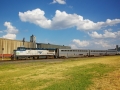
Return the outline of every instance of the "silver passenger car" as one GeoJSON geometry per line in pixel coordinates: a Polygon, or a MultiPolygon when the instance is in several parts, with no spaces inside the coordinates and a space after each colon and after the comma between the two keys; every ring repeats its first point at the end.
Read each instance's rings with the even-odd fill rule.
{"type": "Polygon", "coordinates": [[[83,49],[59,49],[59,56],[57,57],[63,57],[67,58],[72,57],[78,57],[89,56],[89,50],[85,49],[87,50],[83,49]]]}
{"type": "Polygon", "coordinates": [[[90,50],[89,53],[90,51],[90,56],[103,56],[107,54],[107,50],[90,50]]]}
{"type": "Polygon", "coordinates": [[[117,50],[107,50],[107,55],[116,55],[117,54],[117,50]]]}

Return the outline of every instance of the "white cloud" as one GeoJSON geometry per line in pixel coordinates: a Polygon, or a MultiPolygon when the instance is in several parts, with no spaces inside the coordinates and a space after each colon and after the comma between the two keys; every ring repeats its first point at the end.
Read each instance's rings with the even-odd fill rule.
{"type": "Polygon", "coordinates": [[[77,25],[77,22],[78,24],[80,19],[82,22],[83,18],[82,16],[78,16],[77,14],[68,14],[64,11],[62,12],[58,10],[56,10],[56,13],[54,17],[53,16],[51,23],[52,21],[51,25],[51,29],[63,29],[73,27],[77,25]]]}
{"type": "Polygon", "coordinates": [[[115,33],[116,35],[120,37],[120,31],[119,31],[115,33]]]}
{"type": "Polygon", "coordinates": [[[94,32],[90,33],[92,34],[88,33],[91,37],[96,38],[104,38],[102,37],[103,35],[102,34],[98,34],[95,30],[94,32]]]}
{"type": "Polygon", "coordinates": [[[76,49],[93,49],[104,50],[111,49],[115,49],[116,45],[114,42],[115,41],[101,39],[96,39],[98,40],[95,39],[87,41],[84,40],[82,41],[78,39],[73,39],[71,45],[70,43],[71,48],[76,49]]]}
{"type": "Polygon", "coordinates": [[[21,20],[21,21],[26,22],[34,23],[35,24],[40,26],[41,27],[46,28],[50,28],[51,22],[51,20],[49,20],[44,16],[45,12],[39,9],[35,9],[35,10],[24,12],[25,13],[19,12],[19,16],[21,20]]]}
{"type": "Polygon", "coordinates": [[[17,27],[11,26],[13,25],[9,22],[5,22],[4,25],[5,26],[7,27],[7,30],[4,31],[11,34],[15,34],[18,33],[18,29],[15,28],[17,27]]]}
{"type": "Polygon", "coordinates": [[[114,20],[107,19],[106,22],[99,22],[95,23],[92,21],[88,19],[87,19],[83,20],[83,21],[78,23],[77,28],[79,30],[81,29],[86,30],[98,30],[102,28],[103,27],[112,26],[117,24],[120,23],[120,19],[112,19],[114,20]]]}
{"type": "Polygon", "coordinates": [[[18,33],[18,29],[15,28],[17,27],[11,26],[13,25],[9,22],[5,22],[4,25],[5,26],[8,28],[5,30],[4,31],[8,34],[4,35],[3,34],[3,38],[14,39],[16,39],[16,34],[18,33]]]}
{"type": "Polygon", "coordinates": [[[108,31],[110,30],[106,30],[105,29],[104,34],[99,34],[95,31],[91,33],[88,33],[91,37],[96,38],[115,38],[120,37],[120,31],[114,32],[108,31]]]}
{"type": "Polygon", "coordinates": [[[80,48],[85,47],[89,45],[89,41],[81,41],[78,39],[73,39],[72,42],[73,43],[69,45],[73,48],[80,48]]]}
{"type": "Polygon", "coordinates": [[[114,49],[115,47],[115,45],[110,43],[109,41],[101,40],[97,41],[94,42],[95,46],[98,46],[101,50],[101,48],[104,49],[114,49]]]}
{"type": "Polygon", "coordinates": [[[61,4],[66,4],[65,0],[53,0],[52,4],[58,3],[61,4]]]}
{"type": "Polygon", "coordinates": [[[118,23],[120,23],[120,19],[115,19],[113,20],[107,19],[105,25],[109,25],[112,26],[118,23]]]}
{"type": "Polygon", "coordinates": [[[3,38],[12,39],[16,39],[16,34],[12,34],[8,33],[9,34],[3,35],[3,38]]]}
{"type": "Polygon", "coordinates": [[[78,47],[76,45],[72,44],[68,45],[73,49],[78,49],[78,47]]]}
{"type": "Polygon", "coordinates": [[[106,30],[105,31],[103,35],[103,37],[108,38],[116,38],[117,36],[115,33],[117,32],[110,32],[106,30]]]}
{"type": "Polygon", "coordinates": [[[56,10],[55,16],[52,19],[52,20],[46,18],[45,16],[45,12],[42,10],[38,8],[31,11],[21,12],[19,12],[19,16],[21,20],[21,21],[26,22],[34,23],[34,24],[38,25],[43,28],[50,29],[62,29],[74,27],[77,27],[78,30],[98,30],[102,28],[103,27],[112,26],[117,24],[120,23],[120,19],[114,19],[112,20],[108,19],[104,22],[96,22],[96,23],[88,19],[83,19],[83,16],[75,14],[69,14],[64,11],[62,13],[60,10],[56,10]]]}

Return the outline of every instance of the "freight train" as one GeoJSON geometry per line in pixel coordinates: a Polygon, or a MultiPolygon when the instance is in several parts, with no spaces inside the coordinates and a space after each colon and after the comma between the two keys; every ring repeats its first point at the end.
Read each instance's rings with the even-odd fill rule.
{"type": "Polygon", "coordinates": [[[17,50],[14,50],[14,54],[12,55],[11,59],[17,60],[22,59],[33,59],[48,58],[66,58],[79,57],[83,57],[98,56],[112,55],[116,55],[117,53],[117,51],[115,50],[98,50],[82,49],[53,49],[37,48],[32,48],[18,47],[17,50]]]}

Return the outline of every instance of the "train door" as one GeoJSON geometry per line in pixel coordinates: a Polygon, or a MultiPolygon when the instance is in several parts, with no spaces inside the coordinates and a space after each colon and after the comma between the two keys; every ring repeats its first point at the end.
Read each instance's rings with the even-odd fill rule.
{"type": "Polygon", "coordinates": [[[88,50],[88,56],[90,56],[90,50],[88,50]]]}
{"type": "Polygon", "coordinates": [[[55,53],[55,58],[58,58],[59,56],[59,48],[56,48],[55,53]]]}

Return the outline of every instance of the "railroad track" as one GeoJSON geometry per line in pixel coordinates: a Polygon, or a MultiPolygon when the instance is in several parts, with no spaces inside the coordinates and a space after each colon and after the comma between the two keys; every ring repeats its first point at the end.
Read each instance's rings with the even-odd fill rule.
{"type": "Polygon", "coordinates": [[[7,64],[12,63],[23,63],[36,62],[60,62],[68,59],[37,59],[35,60],[0,60],[0,64],[5,64],[9,63],[7,64]]]}
{"type": "MultiPolygon", "coordinates": [[[[103,57],[105,56],[95,56],[93,57],[84,57],[70,58],[64,58],[50,59],[34,59],[30,60],[32,59],[26,60],[0,60],[0,64],[9,63],[22,63],[35,62],[56,62],[60,61],[58,62],[64,61],[70,59],[84,58],[92,58],[103,57]]],[[[119,54],[119,56],[120,56],[120,55],[119,54]]]]}

